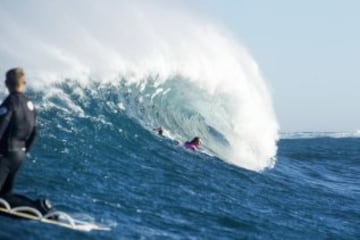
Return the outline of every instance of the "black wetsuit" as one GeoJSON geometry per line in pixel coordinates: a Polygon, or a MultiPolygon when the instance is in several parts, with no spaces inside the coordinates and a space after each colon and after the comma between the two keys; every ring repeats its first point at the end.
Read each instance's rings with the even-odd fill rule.
{"type": "Polygon", "coordinates": [[[36,112],[33,103],[22,93],[16,92],[10,94],[1,105],[0,110],[0,196],[11,193],[14,183],[15,176],[26,156],[26,154],[30,149],[36,137],[36,112]]]}

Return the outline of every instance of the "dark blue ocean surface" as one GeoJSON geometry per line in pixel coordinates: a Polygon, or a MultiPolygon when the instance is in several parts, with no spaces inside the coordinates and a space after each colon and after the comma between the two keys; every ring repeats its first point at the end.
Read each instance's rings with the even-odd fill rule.
{"type": "MultiPolygon", "coordinates": [[[[74,239],[261,239],[359,239],[360,205],[360,138],[339,138],[281,139],[278,144],[279,148],[275,167],[260,173],[246,170],[227,163],[218,158],[185,150],[166,138],[161,138],[142,126],[136,118],[124,112],[114,112],[109,102],[117,102],[116,95],[105,96],[107,103],[90,97],[80,101],[74,97],[71,101],[87,114],[68,110],[58,98],[46,99],[48,105],[39,108],[41,135],[31,155],[26,161],[17,178],[16,192],[35,198],[46,197],[59,209],[81,218],[111,227],[111,232],[81,232],[33,221],[15,219],[0,216],[0,239],[74,239]]],[[[38,105],[44,100],[44,96],[33,95],[38,105]]]]}

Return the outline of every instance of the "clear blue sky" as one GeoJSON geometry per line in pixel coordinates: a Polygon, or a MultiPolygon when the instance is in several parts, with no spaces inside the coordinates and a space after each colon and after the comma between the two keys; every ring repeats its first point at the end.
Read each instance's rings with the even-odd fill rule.
{"type": "Polygon", "coordinates": [[[360,79],[360,1],[352,0],[304,0],[300,1],[278,0],[186,0],[186,5],[194,11],[224,25],[240,39],[244,42],[260,66],[273,95],[274,105],[282,131],[350,131],[360,129],[360,79]]]}

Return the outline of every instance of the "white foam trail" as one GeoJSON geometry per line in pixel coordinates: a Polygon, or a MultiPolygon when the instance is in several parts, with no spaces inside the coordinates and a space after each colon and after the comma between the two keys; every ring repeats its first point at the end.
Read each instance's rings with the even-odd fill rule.
{"type": "Polygon", "coordinates": [[[360,136],[360,130],[356,130],[351,132],[350,131],[346,132],[295,132],[281,133],[280,135],[281,139],[305,139],[324,138],[359,138],[360,136]]]}
{"type": "MultiPolygon", "coordinates": [[[[218,126],[232,146],[230,150],[219,152],[221,158],[240,166],[251,169],[260,170],[273,165],[277,149],[276,144],[278,137],[278,125],[273,111],[271,99],[256,63],[241,43],[220,27],[198,18],[159,3],[151,5],[143,1],[129,2],[123,1],[29,1],[22,2],[20,7],[11,1],[1,3],[0,18],[0,73],[11,67],[20,65],[24,67],[28,73],[29,82],[34,88],[49,91],[51,84],[69,78],[78,80],[81,84],[86,85],[91,81],[114,82],[121,76],[131,83],[142,83],[148,76],[152,76],[159,84],[176,75],[180,75],[215,97],[224,97],[228,99],[221,108],[224,112],[213,112],[207,120],[211,126],[218,126]]],[[[210,106],[200,106],[199,111],[209,111],[210,106]]]]}

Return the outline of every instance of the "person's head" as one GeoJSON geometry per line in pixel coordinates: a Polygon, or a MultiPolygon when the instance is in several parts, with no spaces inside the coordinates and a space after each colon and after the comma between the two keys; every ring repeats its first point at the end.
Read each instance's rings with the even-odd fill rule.
{"type": "Polygon", "coordinates": [[[23,69],[21,68],[14,68],[7,71],[6,74],[5,84],[8,89],[10,93],[15,92],[24,92],[25,90],[25,85],[26,83],[25,78],[25,74],[23,69]]]}
{"type": "Polygon", "coordinates": [[[161,127],[156,128],[152,129],[158,133],[158,134],[162,136],[163,134],[163,128],[161,127]]]}
{"type": "Polygon", "coordinates": [[[191,142],[191,143],[197,145],[195,146],[200,146],[201,144],[202,143],[200,138],[198,137],[197,137],[193,138],[193,140],[191,142]]]}

